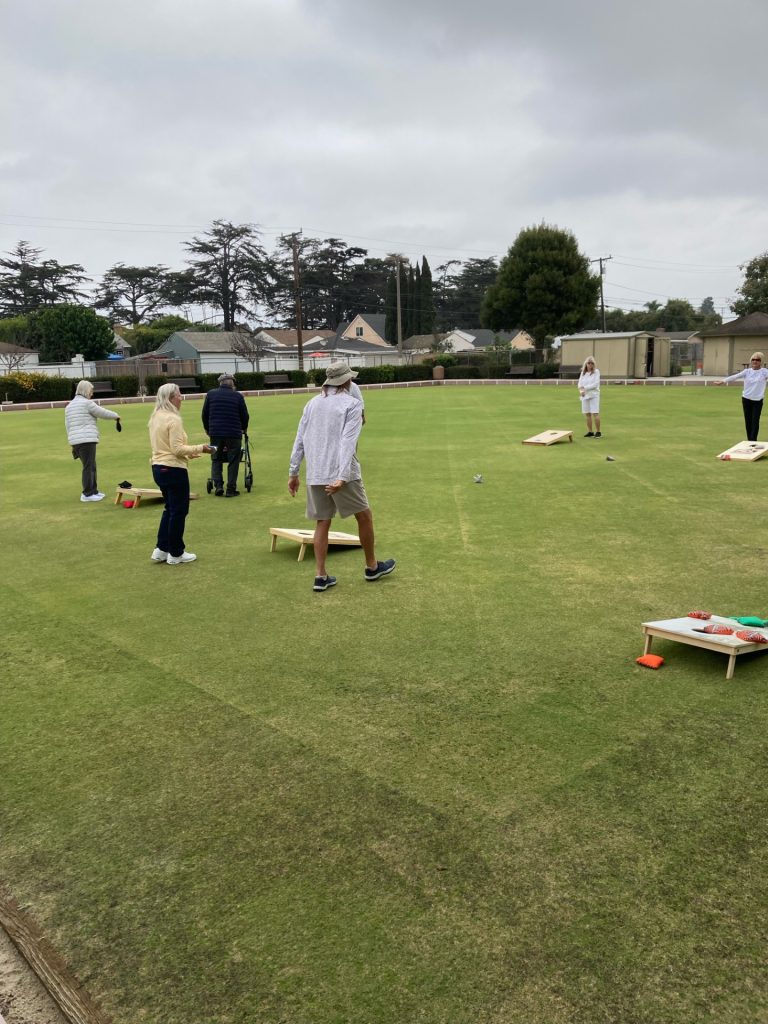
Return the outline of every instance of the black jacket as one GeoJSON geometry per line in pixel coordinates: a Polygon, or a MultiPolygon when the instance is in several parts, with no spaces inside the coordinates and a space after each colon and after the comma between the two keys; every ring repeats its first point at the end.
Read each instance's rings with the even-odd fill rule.
{"type": "Polygon", "coordinates": [[[205,431],[210,437],[230,438],[241,437],[243,433],[247,431],[249,420],[249,415],[244,398],[240,393],[224,385],[210,391],[206,395],[202,411],[202,420],[205,431]]]}

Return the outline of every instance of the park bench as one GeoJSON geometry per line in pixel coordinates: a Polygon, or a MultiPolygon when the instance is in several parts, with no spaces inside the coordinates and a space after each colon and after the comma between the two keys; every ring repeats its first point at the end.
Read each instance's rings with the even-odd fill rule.
{"type": "Polygon", "coordinates": [[[292,382],[288,374],[286,373],[275,373],[271,374],[265,374],[264,381],[266,387],[278,387],[284,385],[290,386],[292,382]]]}
{"type": "Polygon", "coordinates": [[[532,377],[534,373],[534,365],[522,364],[510,366],[509,370],[504,375],[505,378],[527,377],[532,377]]]}
{"type": "Polygon", "coordinates": [[[193,377],[182,377],[178,378],[169,378],[166,383],[174,384],[178,387],[180,391],[197,391],[198,387],[197,380],[193,377]]]}
{"type": "Polygon", "coordinates": [[[115,394],[112,381],[95,381],[90,383],[92,383],[93,391],[93,396],[96,397],[104,395],[111,395],[115,394]]]}
{"type": "Polygon", "coordinates": [[[580,365],[561,365],[558,371],[558,376],[561,379],[576,378],[580,377],[582,366],[580,365]]]}

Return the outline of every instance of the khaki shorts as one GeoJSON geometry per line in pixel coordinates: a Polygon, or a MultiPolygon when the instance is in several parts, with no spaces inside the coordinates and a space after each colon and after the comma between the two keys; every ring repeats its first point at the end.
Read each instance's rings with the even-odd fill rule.
{"type": "Polygon", "coordinates": [[[325,485],[311,485],[307,487],[307,518],[313,520],[331,520],[337,513],[342,519],[369,508],[367,497],[362,480],[347,482],[337,493],[330,495],[325,492],[325,485]]]}

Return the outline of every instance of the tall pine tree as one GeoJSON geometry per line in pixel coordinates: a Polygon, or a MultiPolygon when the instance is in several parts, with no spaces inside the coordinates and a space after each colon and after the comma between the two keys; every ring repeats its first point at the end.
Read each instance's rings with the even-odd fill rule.
{"type": "Polygon", "coordinates": [[[431,269],[425,255],[422,260],[420,283],[420,334],[431,334],[435,331],[436,315],[431,269]]]}

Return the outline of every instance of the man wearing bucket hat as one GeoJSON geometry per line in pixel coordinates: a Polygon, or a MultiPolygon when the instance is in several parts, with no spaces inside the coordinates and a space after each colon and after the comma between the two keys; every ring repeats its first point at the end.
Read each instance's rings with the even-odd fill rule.
{"type": "Polygon", "coordinates": [[[343,518],[354,514],[366,561],[364,580],[373,582],[392,572],[395,567],[395,559],[380,561],[376,558],[373,520],[356,455],[356,447],[363,421],[362,403],[350,394],[350,382],[358,375],[344,362],[334,362],[327,369],[322,392],[306,404],[298,429],[290,460],[288,487],[290,495],[295,496],[299,488],[299,472],[302,461],[306,460],[307,518],[315,520],[314,545],[316,564],[315,591],[323,591],[336,584],[336,578],[327,574],[326,565],[329,532],[332,519],[337,513],[343,518]]]}
{"type": "Polygon", "coordinates": [[[242,435],[248,430],[249,414],[243,396],[235,390],[235,379],[231,373],[222,373],[218,379],[219,387],[207,392],[202,411],[202,420],[204,428],[216,450],[212,456],[211,476],[216,496],[234,497],[240,494],[236,487],[240,462],[242,458],[242,435]],[[223,465],[227,462],[227,480],[226,493],[224,492],[223,465]]]}

